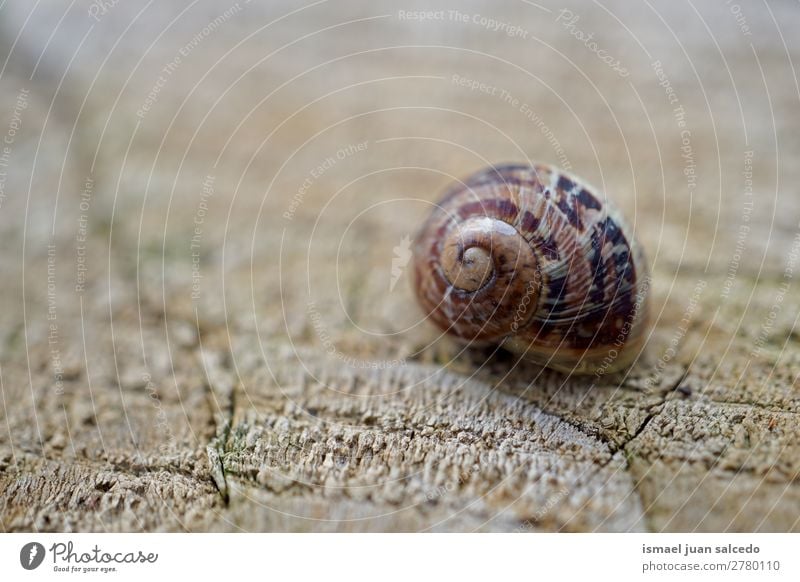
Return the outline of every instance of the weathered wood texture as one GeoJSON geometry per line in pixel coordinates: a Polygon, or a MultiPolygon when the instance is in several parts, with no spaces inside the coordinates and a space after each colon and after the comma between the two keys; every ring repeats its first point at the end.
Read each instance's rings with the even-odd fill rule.
{"type": "Polygon", "coordinates": [[[427,6],[329,1],[300,10],[289,3],[162,3],[148,7],[121,2],[94,20],[86,8],[8,0],[0,9],[0,125],[3,138],[13,128],[1,198],[0,519],[1,530],[467,531],[800,530],[800,329],[797,324],[800,229],[798,110],[798,7],[789,1],[743,6],[740,18],[724,3],[570,3],[576,21],[552,3],[452,3],[468,22],[444,12],[441,20],[418,22],[398,13],[427,6]],[[612,196],[635,224],[652,264],[653,330],[646,351],[630,373],[572,379],[487,352],[461,349],[420,320],[404,273],[390,291],[392,262],[447,182],[490,163],[532,158],[567,166],[612,196]],[[628,76],[601,61],[593,48],[620,60],[628,76]],[[481,16],[519,27],[493,29],[481,16]]]}

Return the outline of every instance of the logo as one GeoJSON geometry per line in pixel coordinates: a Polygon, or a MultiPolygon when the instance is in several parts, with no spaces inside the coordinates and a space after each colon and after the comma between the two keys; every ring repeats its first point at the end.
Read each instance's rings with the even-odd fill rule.
{"type": "Polygon", "coordinates": [[[35,542],[30,542],[23,546],[20,552],[20,562],[23,568],[27,570],[33,570],[40,566],[44,559],[45,555],[45,549],[42,544],[35,542]]]}
{"type": "Polygon", "coordinates": [[[390,287],[390,292],[393,291],[404,270],[411,258],[412,254],[410,249],[411,245],[410,236],[404,236],[401,240],[399,245],[394,247],[393,250],[394,256],[392,260],[390,287]]]}

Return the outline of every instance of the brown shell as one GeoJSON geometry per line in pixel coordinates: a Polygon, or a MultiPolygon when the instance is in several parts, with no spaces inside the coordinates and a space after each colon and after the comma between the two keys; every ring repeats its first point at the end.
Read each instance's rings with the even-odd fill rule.
{"type": "Polygon", "coordinates": [[[539,364],[570,373],[601,373],[615,371],[630,365],[640,351],[646,329],[649,277],[643,253],[632,234],[631,229],[611,203],[578,179],[546,164],[508,165],[487,168],[452,186],[419,231],[413,246],[413,283],[420,304],[436,326],[466,342],[496,343],[539,364]]]}

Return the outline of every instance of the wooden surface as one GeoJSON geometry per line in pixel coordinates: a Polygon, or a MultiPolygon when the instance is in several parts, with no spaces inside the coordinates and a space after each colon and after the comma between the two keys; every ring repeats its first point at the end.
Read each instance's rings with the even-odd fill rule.
{"type": "Polygon", "coordinates": [[[743,4],[739,15],[724,3],[602,3],[561,5],[520,2],[448,4],[440,20],[418,22],[399,14],[427,6],[328,1],[304,8],[288,3],[178,3],[145,9],[122,2],[92,19],[89,3],[38,6],[10,0],[0,8],[0,139],[13,129],[0,207],[0,298],[0,528],[5,531],[396,531],[800,531],[800,329],[799,325],[800,222],[797,59],[800,55],[797,3],[743,4]],[[629,373],[569,379],[490,351],[462,350],[421,319],[403,271],[404,243],[449,181],[489,164],[531,159],[567,166],[614,198],[634,225],[652,266],[653,329],[645,352],[629,373]],[[601,61],[595,49],[620,61],[614,68],[601,61]],[[400,276],[391,289],[393,258],[400,276]]]}

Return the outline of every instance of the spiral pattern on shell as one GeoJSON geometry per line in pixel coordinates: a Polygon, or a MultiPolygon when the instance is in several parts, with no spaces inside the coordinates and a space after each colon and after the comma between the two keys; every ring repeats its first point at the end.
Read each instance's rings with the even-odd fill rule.
{"type": "Polygon", "coordinates": [[[647,321],[647,294],[649,279],[644,255],[629,226],[614,206],[578,179],[546,164],[489,167],[452,186],[419,231],[413,246],[413,284],[422,309],[439,328],[467,342],[497,343],[539,364],[570,373],[614,372],[630,364],[642,347],[647,321]]]}

